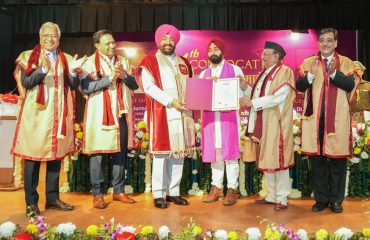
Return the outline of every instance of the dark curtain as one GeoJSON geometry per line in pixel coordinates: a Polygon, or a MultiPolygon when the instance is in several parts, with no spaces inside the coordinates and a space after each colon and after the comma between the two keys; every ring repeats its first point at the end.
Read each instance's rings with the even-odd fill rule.
{"type": "Polygon", "coordinates": [[[0,28],[2,33],[0,39],[0,93],[8,92],[14,89],[15,85],[13,82],[12,71],[14,67],[14,59],[12,56],[12,40],[13,36],[12,32],[13,28],[13,14],[9,11],[0,9],[0,28]]]}
{"type": "MultiPolygon", "coordinates": [[[[49,5],[53,3],[61,3],[57,1],[45,1],[45,5],[37,5],[19,6],[9,5],[7,13],[0,12],[0,23],[3,35],[1,39],[2,47],[0,67],[1,85],[1,92],[7,92],[13,89],[15,85],[11,72],[14,67],[14,60],[21,51],[32,48],[38,40],[38,29],[44,21],[54,21],[61,27],[62,35],[61,44],[65,52],[83,54],[91,54],[93,50],[91,39],[92,33],[101,29],[109,29],[115,32],[154,32],[157,27],[164,23],[170,23],[182,30],[228,30],[232,31],[239,30],[266,30],[291,29],[302,30],[310,28],[316,29],[331,26],[340,29],[359,29],[359,35],[358,44],[359,60],[370,70],[370,53],[369,49],[370,33],[370,27],[368,17],[370,6],[365,2],[358,1],[350,2],[341,1],[334,3],[330,1],[306,1],[299,3],[290,2],[240,3],[207,4],[199,3],[184,4],[186,3],[159,4],[153,3],[137,3],[117,4],[123,1],[113,1],[114,4],[98,4],[98,0],[92,5],[89,0],[84,4],[72,4],[80,1],[70,0],[70,4],[60,5],[49,5]]],[[[18,4],[33,4],[28,1],[18,1],[18,4]]]]}

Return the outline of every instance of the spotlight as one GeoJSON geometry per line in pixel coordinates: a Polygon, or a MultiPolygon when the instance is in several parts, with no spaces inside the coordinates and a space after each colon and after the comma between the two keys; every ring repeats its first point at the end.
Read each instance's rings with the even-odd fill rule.
{"type": "Polygon", "coordinates": [[[295,32],[291,32],[290,37],[292,40],[296,41],[300,38],[300,34],[295,32]]]}
{"type": "Polygon", "coordinates": [[[137,53],[137,49],[135,48],[124,48],[124,51],[127,57],[132,57],[136,55],[137,53]]]}

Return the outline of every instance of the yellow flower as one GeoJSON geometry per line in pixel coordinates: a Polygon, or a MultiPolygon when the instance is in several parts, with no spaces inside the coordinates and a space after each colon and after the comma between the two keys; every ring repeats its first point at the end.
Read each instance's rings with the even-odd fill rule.
{"type": "Polygon", "coordinates": [[[275,230],[276,231],[272,230],[270,227],[266,229],[265,234],[265,239],[270,240],[280,240],[281,238],[281,233],[279,231],[275,230]]]}
{"type": "Polygon", "coordinates": [[[229,240],[238,240],[238,235],[236,231],[230,231],[227,236],[229,240]]]}
{"type": "Polygon", "coordinates": [[[143,148],[147,148],[148,144],[148,142],[144,141],[143,140],[141,147],[143,148]]]}
{"type": "Polygon", "coordinates": [[[95,225],[89,225],[86,230],[87,235],[91,235],[93,236],[97,235],[98,231],[98,227],[95,225]]]}
{"type": "Polygon", "coordinates": [[[365,238],[366,237],[370,237],[370,228],[364,228],[362,231],[362,232],[365,238]]]}
{"type": "Polygon", "coordinates": [[[149,140],[149,134],[150,133],[146,132],[143,137],[144,140],[149,140]]]}
{"type": "Polygon", "coordinates": [[[368,139],[370,139],[370,133],[368,133],[367,136],[368,139]]]}
{"type": "Polygon", "coordinates": [[[143,235],[148,235],[153,233],[154,231],[154,230],[153,226],[144,226],[143,228],[142,226],[141,233],[143,235]]]}
{"type": "Polygon", "coordinates": [[[265,238],[267,239],[271,238],[273,234],[273,231],[270,227],[266,229],[265,232],[265,238]]]}
{"type": "Polygon", "coordinates": [[[300,146],[297,150],[297,153],[300,154],[301,154],[302,150],[302,148],[300,146]]]}
{"type": "Polygon", "coordinates": [[[321,229],[315,233],[315,236],[316,240],[323,240],[327,238],[328,234],[328,233],[325,229],[321,229]]]}
{"type": "Polygon", "coordinates": [[[202,229],[197,225],[196,224],[193,228],[192,233],[198,235],[200,235],[202,233],[202,229]]]}
{"type": "Polygon", "coordinates": [[[354,154],[359,154],[361,151],[361,149],[357,147],[354,149],[354,154]]]}
{"type": "Polygon", "coordinates": [[[78,139],[82,139],[83,137],[83,132],[77,132],[76,136],[78,139]]]}
{"type": "Polygon", "coordinates": [[[244,139],[240,139],[240,146],[244,146],[245,142],[244,139]]]}
{"type": "Polygon", "coordinates": [[[26,227],[26,231],[31,234],[33,235],[37,235],[39,232],[39,231],[38,227],[34,224],[28,224],[26,227]]]}
{"type": "Polygon", "coordinates": [[[76,122],[74,126],[75,128],[76,133],[77,132],[81,131],[80,125],[77,123],[76,122]]]}
{"type": "Polygon", "coordinates": [[[137,126],[140,130],[141,129],[145,128],[145,130],[147,126],[145,121],[141,121],[139,122],[138,122],[137,126]]]}

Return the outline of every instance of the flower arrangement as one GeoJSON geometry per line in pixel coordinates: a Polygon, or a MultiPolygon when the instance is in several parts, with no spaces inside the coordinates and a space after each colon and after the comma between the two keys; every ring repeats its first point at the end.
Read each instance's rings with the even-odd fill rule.
{"type": "Polygon", "coordinates": [[[17,240],[47,239],[70,240],[101,240],[105,239],[112,240],[204,240],[259,240],[263,239],[268,240],[364,240],[370,238],[370,228],[365,228],[360,232],[355,233],[346,227],[341,227],[331,234],[326,229],[320,229],[316,232],[308,233],[303,229],[298,229],[295,233],[292,229],[286,228],[284,224],[278,225],[271,223],[265,219],[261,219],[261,224],[267,223],[263,235],[259,227],[249,227],[244,232],[237,230],[227,231],[223,229],[219,229],[214,231],[210,229],[203,229],[191,219],[185,227],[181,228],[179,234],[173,234],[168,226],[164,225],[156,231],[152,225],[140,226],[138,230],[132,226],[116,223],[114,217],[106,222],[102,216],[103,223],[99,225],[92,224],[85,229],[79,229],[72,222],[62,223],[56,226],[52,226],[44,222],[42,215],[31,219],[28,225],[23,229],[11,222],[5,222],[0,224],[0,240],[16,239],[17,240]]]}
{"type": "Polygon", "coordinates": [[[350,159],[350,162],[355,164],[360,162],[361,159],[366,160],[370,159],[369,158],[370,150],[370,121],[368,121],[364,123],[359,123],[353,122],[352,124],[353,146],[353,152],[355,156],[350,159]]]}
{"type": "Polygon", "coordinates": [[[294,110],[293,113],[293,127],[294,151],[295,152],[299,154],[301,154],[301,118],[301,114],[294,110]]]}

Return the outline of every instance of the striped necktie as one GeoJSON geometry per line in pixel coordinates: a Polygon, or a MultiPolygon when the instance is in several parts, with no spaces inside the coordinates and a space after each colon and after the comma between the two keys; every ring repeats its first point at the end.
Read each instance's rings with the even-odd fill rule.
{"type": "Polygon", "coordinates": [[[56,64],[56,60],[54,52],[49,52],[47,55],[50,61],[52,69],[55,69],[56,64]]]}

